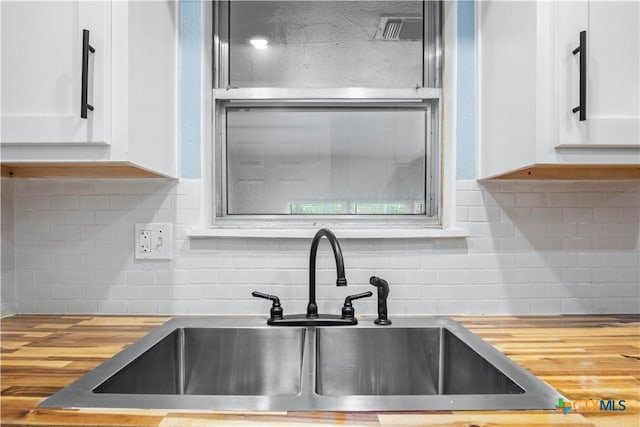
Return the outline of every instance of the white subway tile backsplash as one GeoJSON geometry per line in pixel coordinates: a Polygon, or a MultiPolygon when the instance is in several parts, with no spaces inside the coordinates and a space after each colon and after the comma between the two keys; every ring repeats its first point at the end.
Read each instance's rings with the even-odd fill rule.
{"type": "Polygon", "coordinates": [[[218,283],[220,279],[219,280],[219,275],[218,270],[212,269],[208,269],[204,270],[197,270],[185,271],[187,278],[183,283],[208,284],[218,283]]]}
{"type": "Polygon", "coordinates": [[[109,197],[109,206],[111,209],[115,209],[131,211],[137,208],[140,200],[140,196],[128,195],[113,195],[109,197]]]}
{"type": "Polygon", "coordinates": [[[466,270],[439,270],[436,274],[436,283],[441,284],[449,285],[458,284],[466,284],[470,283],[470,272],[466,270]]]}
{"type": "Polygon", "coordinates": [[[42,209],[49,209],[49,197],[45,196],[17,196],[16,199],[15,206],[17,210],[42,209]]]}
{"type": "Polygon", "coordinates": [[[577,233],[579,237],[603,237],[607,236],[607,224],[587,223],[578,223],[577,233]]]}
{"type": "Polygon", "coordinates": [[[143,300],[165,301],[168,300],[173,299],[173,288],[170,286],[146,286],[139,291],[141,295],[143,300]]]}
{"type": "Polygon", "coordinates": [[[460,222],[465,222],[469,221],[469,209],[471,208],[464,206],[457,206],[456,209],[456,219],[460,222]]]}
{"type": "Polygon", "coordinates": [[[76,299],[80,299],[82,294],[81,293],[81,287],[77,286],[63,285],[55,285],[51,287],[51,298],[54,299],[71,300],[76,299]]]}
{"type": "Polygon", "coordinates": [[[97,313],[98,311],[98,301],[76,300],[71,300],[67,302],[67,312],[70,314],[74,314],[97,313]]]}
{"type": "Polygon", "coordinates": [[[483,193],[480,191],[458,191],[456,197],[456,201],[459,206],[484,206],[483,193]]]}
{"type": "Polygon", "coordinates": [[[623,207],[623,220],[626,222],[636,223],[640,223],[640,208],[629,208],[625,207],[624,209],[623,207]]]}
{"type": "Polygon", "coordinates": [[[562,221],[566,223],[583,222],[591,222],[593,210],[588,208],[562,208],[562,221]]]}
{"type": "Polygon", "coordinates": [[[545,192],[536,192],[534,193],[520,192],[516,194],[516,207],[545,207],[549,206],[549,195],[545,192]]]}
{"type": "Polygon", "coordinates": [[[504,253],[513,252],[526,252],[530,251],[531,247],[530,241],[525,238],[504,238],[499,240],[499,245],[500,251],[504,253]]]}
{"type": "Polygon", "coordinates": [[[593,313],[593,303],[594,299],[588,298],[562,298],[561,301],[561,313],[571,314],[593,313]]]}
{"type": "Polygon", "coordinates": [[[79,196],[75,195],[61,195],[59,196],[50,196],[49,199],[50,209],[79,209],[79,196]]]}
{"type": "Polygon", "coordinates": [[[551,314],[555,314],[562,313],[562,305],[560,299],[538,298],[529,298],[530,308],[530,312],[532,315],[551,314]]]}
{"type": "Polygon", "coordinates": [[[630,282],[638,284],[640,283],[640,270],[636,267],[632,268],[626,268],[620,269],[620,280],[623,282],[630,282]]]}
{"type": "Polygon", "coordinates": [[[64,192],[64,182],[47,180],[18,180],[15,184],[16,192],[22,195],[41,195],[46,196],[56,194],[60,194],[64,192]]]}
{"type": "Polygon", "coordinates": [[[173,291],[173,298],[179,300],[198,300],[203,298],[203,285],[182,285],[174,288],[173,291]]]}
{"type": "Polygon", "coordinates": [[[35,300],[35,307],[33,310],[34,313],[41,314],[64,314],[68,313],[67,301],[65,300],[46,299],[48,300],[35,300]]]}
{"type": "MultiPolygon", "coordinates": [[[[162,285],[173,285],[184,284],[192,282],[190,275],[199,270],[182,270],[172,269],[170,270],[156,270],[156,280],[157,284],[162,285]]],[[[208,277],[212,277],[211,274],[216,274],[212,272],[206,276],[208,277]]],[[[199,282],[194,282],[195,283],[201,283],[199,282]]]]}
{"type": "Polygon", "coordinates": [[[482,206],[484,207],[469,207],[468,221],[475,222],[498,222],[500,219],[500,209],[497,207],[482,206]]]}
{"type": "MultiPolygon", "coordinates": [[[[16,299],[17,310],[25,313],[268,314],[268,303],[251,298],[252,289],[279,295],[288,313],[305,310],[307,293],[309,242],[303,239],[188,239],[185,232],[200,221],[201,181],[95,179],[82,181],[65,179],[57,180],[18,180],[15,188],[14,229],[16,299]],[[174,260],[164,262],[146,262],[133,260],[133,223],[154,221],[174,223],[174,260]]],[[[318,300],[321,310],[338,313],[346,295],[373,289],[367,283],[370,275],[380,275],[391,284],[390,314],[526,314],[639,312],[640,185],[636,183],[544,182],[457,182],[458,226],[470,229],[469,239],[413,240],[346,240],[342,242],[349,288],[335,288],[335,264],[327,244],[320,247],[318,258],[318,300]]],[[[375,297],[358,303],[359,314],[375,314],[375,297]]]]}
{"type": "Polygon", "coordinates": [[[65,224],[65,211],[59,210],[38,210],[34,212],[33,222],[37,224],[65,224]]]}
{"type": "Polygon", "coordinates": [[[591,239],[579,237],[574,238],[563,238],[563,249],[570,251],[585,251],[591,249],[591,239]]]}
{"type": "Polygon", "coordinates": [[[65,212],[65,224],[95,224],[95,212],[92,210],[69,210],[65,212]]]}
{"type": "Polygon", "coordinates": [[[105,299],[98,301],[98,314],[123,314],[127,313],[127,309],[126,302],[118,300],[105,299]]]}
{"type": "Polygon", "coordinates": [[[606,235],[609,237],[621,237],[638,236],[640,232],[640,223],[610,223],[606,225],[606,235]]]}
{"type": "MultiPolygon", "coordinates": [[[[596,183],[591,181],[575,181],[573,182],[566,182],[561,184],[565,192],[577,191],[584,192],[593,191],[596,183]]],[[[614,187],[618,183],[614,183],[614,187]]]]}
{"type": "Polygon", "coordinates": [[[124,224],[124,219],[126,215],[125,211],[119,210],[96,210],[95,223],[98,224],[108,224],[112,225],[117,224],[124,224]]]}
{"type": "Polygon", "coordinates": [[[90,285],[96,282],[96,278],[97,272],[94,270],[79,270],[73,269],[75,270],[70,270],[66,272],[66,282],[73,284],[83,284],[90,285]]]}
{"type": "MultiPolygon", "coordinates": [[[[118,180],[105,180],[97,179],[92,181],[92,190],[87,194],[104,195],[118,195],[125,194],[125,189],[131,187],[126,181],[118,180]]],[[[142,184],[142,182],[139,182],[135,185],[142,184]]]]}
{"type": "Polygon", "coordinates": [[[624,208],[618,207],[596,207],[593,211],[593,216],[594,222],[608,222],[606,223],[615,222],[624,222],[624,208]]]}
{"type": "Polygon", "coordinates": [[[113,286],[110,290],[111,298],[118,300],[139,300],[141,297],[141,289],[136,286],[113,286]]]}
{"type": "MultiPolygon", "coordinates": [[[[96,183],[100,181],[96,180],[93,182],[89,182],[78,180],[68,180],[63,182],[64,193],[69,194],[77,195],[86,194],[90,194],[94,193],[96,183]]],[[[54,183],[56,181],[49,181],[54,183]]]]}
{"type": "Polygon", "coordinates": [[[624,298],[622,301],[622,309],[618,308],[616,311],[618,314],[621,310],[624,313],[636,313],[640,312],[640,298],[624,298]]]}
{"type": "Polygon", "coordinates": [[[63,283],[67,280],[68,273],[62,270],[44,270],[40,271],[35,271],[35,283],[39,285],[47,285],[54,284],[63,283]]]}
{"type": "Polygon", "coordinates": [[[421,287],[421,300],[448,300],[452,299],[453,291],[453,286],[436,285],[432,284],[428,284],[421,287]]]}
{"type": "Polygon", "coordinates": [[[577,193],[559,192],[561,193],[553,193],[549,194],[549,207],[577,207],[577,193]]]}
{"type": "Polygon", "coordinates": [[[154,301],[142,300],[137,301],[129,301],[127,304],[127,313],[132,314],[153,314],[157,313],[157,303],[154,301]]]}
{"type": "Polygon", "coordinates": [[[24,284],[20,284],[20,292],[19,297],[24,298],[29,300],[46,299],[51,298],[52,287],[48,286],[34,285],[24,284]]]}
{"type": "Polygon", "coordinates": [[[152,285],[156,283],[156,276],[154,271],[132,271],[126,273],[126,277],[125,282],[128,285],[152,285]]]}
{"type": "MultiPolygon", "coordinates": [[[[405,270],[405,279],[406,283],[411,284],[416,284],[425,285],[432,284],[436,283],[436,271],[431,271],[419,270],[405,270]]],[[[361,272],[364,280],[360,280],[360,282],[368,283],[368,280],[371,275],[365,271],[361,272]]]]}
{"type": "Polygon", "coordinates": [[[79,196],[79,205],[81,209],[87,209],[91,210],[96,209],[108,209],[110,205],[109,197],[105,195],[99,196],[101,195],[89,195],[85,196],[79,196]]]}
{"type": "Polygon", "coordinates": [[[487,206],[498,206],[503,209],[508,208],[515,207],[516,201],[516,195],[513,193],[505,193],[497,192],[493,193],[487,192],[485,201],[487,206]]]}
{"type": "Polygon", "coordinates": [[[577,207],[587,207],[592,208],[600,206],[606,204],[606,197],[604,197],[602,193],[595,193],[583,192],[583,193],[577,193],[576,204],[577,207]]]}
{"type": "Polygon", "coordinates": [[[612,192],[607,194],[607,203],[609,206],[624,207],[640,207],[640,195],[637,191],[623,192],[612,192]]]}
{"type": "Polygon", "coordinates": [[[469,230],[471,237],[509,237],[514,236],[514,224],[511,222],[488,222],[484,223],[476,222],[470,222],[467,227],[469,230]]]}
{"type": "Polygon", "coordinates": [[[504,285],[490,285],[474,284],[472,285],[458,285],[452,286],[452,298],[456,300],[481,299],[486,299],[488,295],[492,295],[493,298],[500,299],[504,296],[504,285]]]}
{"type": "MultiPolygon", "coordinates": [[[[16,254],[15,265],[16,271],[20,272],[22,270],[45,270],[50,268],[50,255],[28,254],[16,254]]],[[[19,281],[16,282],[18,291],[19,292],[19,281]]]]}

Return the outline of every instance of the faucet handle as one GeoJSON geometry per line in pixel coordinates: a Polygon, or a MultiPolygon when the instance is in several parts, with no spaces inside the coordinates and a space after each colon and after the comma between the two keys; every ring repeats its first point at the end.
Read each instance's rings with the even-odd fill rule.
{"type": "Polygon", "coordinates": [[[352,302],[354,300],[372,296],[374,294],[370,291],[366,291],[366,292],[358,294],[352,295],[346,297],[342,309],[342,318],[347,319],[355,319],[355,311],[353,307],[352,302]]]}
{"type": "Polygon", "coordinates": [[[279,298],[277,296],[263,293],[257,291],[253,291],[252,296],[259,298],[267,299],[272,301],[272,306],[270,310],[270,320],[275,320],[283,318],[283,309],[280,302],[279,298]]]}

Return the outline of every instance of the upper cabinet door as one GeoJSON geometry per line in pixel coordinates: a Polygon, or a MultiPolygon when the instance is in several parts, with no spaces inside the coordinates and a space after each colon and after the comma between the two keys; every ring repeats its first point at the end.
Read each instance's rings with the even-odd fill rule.
{"type": "Polygon", "coordinates": [[[640,147],[640,1],[591,1],[569,2],[555,2],[553,47],[554,71],[554,105],[556,121],[556,146],[640,147]],[[581,68],[586,80],[581,97],[580,88],[580,79],[581,68]],[[583,45],[579,52],[572,53],[580,44],[580,34],[584,30],[583,45]],[[581,120],[579,111],[571,111],[578,106],[585,109],[585,117],[581,120]],[[581,61],[581,55],[585,55],[585,61],[581,61]]]}
{"type": "Polygon", "coordinates": [[[0,112],[1,116],[1,143],[73,143],[104,144],[109,142],[110,98],[110,31],[111,7],[108,1],[2,1],[0,5],[1,19],[1,40],[2,88],[0,112]],[[87,118],[81,118],[81,100],[83,84],[83,32],[89,29],[89,43],[95,52],[89,52],[86,70],[86,100],[95,109],[87,111],[87,118]]]}

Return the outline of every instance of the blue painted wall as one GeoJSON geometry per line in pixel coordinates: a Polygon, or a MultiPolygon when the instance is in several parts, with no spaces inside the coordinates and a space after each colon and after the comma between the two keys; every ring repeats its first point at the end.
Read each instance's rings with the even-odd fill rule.
{"type": "Polygon", "coordinates": [[[201,70],[200,58],[201,48],[201,0],[181,0],[179,9],[180,17],[180,140],[181,144],[180,157],[180,177],[188,179],[198,179],[201,175],[200,166],[201,122],[200,78],[201,70]]]}
{"type": "MultiPolygon", "coordinates": [[[[201,135],[200,110],[200,60],[201,38],[201,5],[199,0],[181,0],[180,5],[180,123],[181,158],[180,163],[180,177],[188,179],[197,179],[201,177],[200,164],[200,139],[201,135]]],[[[456,154],[457,158],[456,173],[457,179],[475,179],[476,174],[475,165],[475,84],[474,66],[475,62],[474,17],[474,0],[459,0],[457,11],[457,39],[458,43],[457,60],[457,129],[456,154]]]]}
{"type": "Polygon", "coordinates": [[[457,160],[456,171],[456,179],[476,179],[475,160],[475,137],[475,28],[474,21],[475,9],[474,0],[459,0],[457,6],[457,97],[456,156],[457,160]]]}

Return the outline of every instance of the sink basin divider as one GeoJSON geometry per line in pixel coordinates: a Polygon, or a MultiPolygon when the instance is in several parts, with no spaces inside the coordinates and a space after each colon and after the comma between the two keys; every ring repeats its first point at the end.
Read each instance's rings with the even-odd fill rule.
{"type": "Polygon", "coordinates": [[[439,332],[439,353],[438,368],[438,372],[437,389],[438,395],[444,395],[444,357],[445,353],[444,340],[444,329],[440,327],[439,332]]]}
{"type": "Polygon", "coordinates": [[[185,353],[185,332],[184,328],[179,328],[177,336],[178,340],[176,360],[177,360],[177,383],[178,393],[182,395],[185,393],[185,375],[186,369],[184,357],[185,353]]]}

